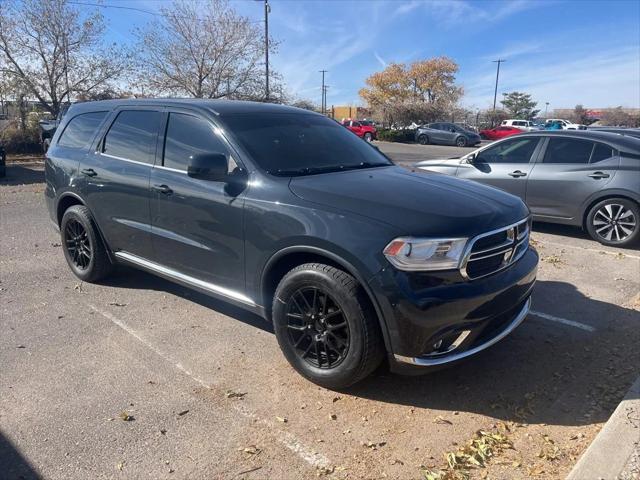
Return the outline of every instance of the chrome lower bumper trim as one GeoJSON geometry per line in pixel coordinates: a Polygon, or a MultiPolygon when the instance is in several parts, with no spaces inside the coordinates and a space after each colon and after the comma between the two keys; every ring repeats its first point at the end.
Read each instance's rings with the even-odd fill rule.
{"type": "Polygon", "coordinates": [[[529,298],[521,310],[507,327],[497,335],[486,342],[463,352],[445,356],[433,358],[417,357],[410,357],[394,354],[395,361],[412,364],[418,366],[434,366],[441,365],[457,361],[473,355],[495,344],[507,336],[521,324],[528,314],[530,309],[531,299],[529,298]]]}

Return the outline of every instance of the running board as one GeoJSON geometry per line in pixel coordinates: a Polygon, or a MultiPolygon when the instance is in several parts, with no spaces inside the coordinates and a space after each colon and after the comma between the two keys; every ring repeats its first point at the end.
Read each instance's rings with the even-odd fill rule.
{"type": "Polygon", "coordinates": [[[251,299],[243,294],[202,280],[189,276],[167,267],[123,251],[117,251],[115,254],[116,258],[120,259],[165,277],[206,291],[221,296],[234,300],[253,307],[257,307],[257,304],[251,299]]]}

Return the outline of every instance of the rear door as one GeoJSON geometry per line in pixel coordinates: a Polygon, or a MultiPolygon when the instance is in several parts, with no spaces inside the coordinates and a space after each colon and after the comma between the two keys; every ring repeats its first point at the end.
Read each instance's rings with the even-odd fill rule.
{"type": "Polygon", "coordinates": [[[224,289],[239,292],[244,291],[243,215],[244,195],[226,183],[194,178],[187,175],[188,158],[195,154],[223,153],[229,157],[229,171],[236,173],[240,171],[230,147],[214,124],[198,114],[187,110],[171,109],[168,113],[164,137],[159,146],[159,160],[151,174],[151,200],[152,234],[155,261],[181,273],[224,289]]]}
{"type": "Polygon", "coordinates": [[[114,251],[122,250],[146,258],[151,254],[150,230],[149,191],[150,170],[155,160],[157,138],[162,116],[161,108],[149,108],[121,107],[115,111],[107,122],[96,143],[94,150],[88,154],[81,164],[80,172],[84,179],[81,190],[85,199],[110,247],[114,251]]]}
{"type": "Polygon", "coordinates": [[[457,177],[470,179],[499,188],[517,196],[524,200],[526,196],[527,180],[533,165],[531,161],[540,143],[540,137],[528,136],[527,137],[515,138],[502,141],[483,150],[478,152],[472,164],[467,164],[458,169],[457,177]]]}
{"type": "Polygon", "coordinates": [[[429,133],[429,139],[431,143],[445,144],[448,143],[446,135],[443,130],[444,126],[440,123],[434,123],[427,126],[434,131],[429,133]]]}
{"type": "Polygon", "coordinates": [[[539,160],[534,164],[527,187],[526,201],[534,214],[549,217],[574,218],[580,214],[581,206],[586,199],[606,186],[615,175],[619,165],[619,158],[611,147],[603,143],[577,138],[555,136],[546,139],[544,151],[539,160]]]}

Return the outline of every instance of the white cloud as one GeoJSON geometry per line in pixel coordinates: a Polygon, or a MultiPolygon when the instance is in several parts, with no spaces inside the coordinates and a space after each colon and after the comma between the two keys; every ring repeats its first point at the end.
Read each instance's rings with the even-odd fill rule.
{"type": "Polygon", "coordinates": [[[386,68],[388,64],[387,63],[378,53],[377,51],[374,51],[374,55],[376,59],[380,64],[383,68],[386,68]]]}

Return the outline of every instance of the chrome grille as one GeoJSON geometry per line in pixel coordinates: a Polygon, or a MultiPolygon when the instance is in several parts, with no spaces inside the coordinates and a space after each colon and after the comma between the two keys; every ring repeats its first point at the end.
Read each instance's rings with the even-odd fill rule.
{"type": "Polygon", "coordinates": [[[470,241],[462,261],[461,272],[464,278],[472,280],[490,275],[499,271],[514,263],[525,253],[529,246],[530,219],[525,219],[514,224],[479,235],[470,241]]]}

